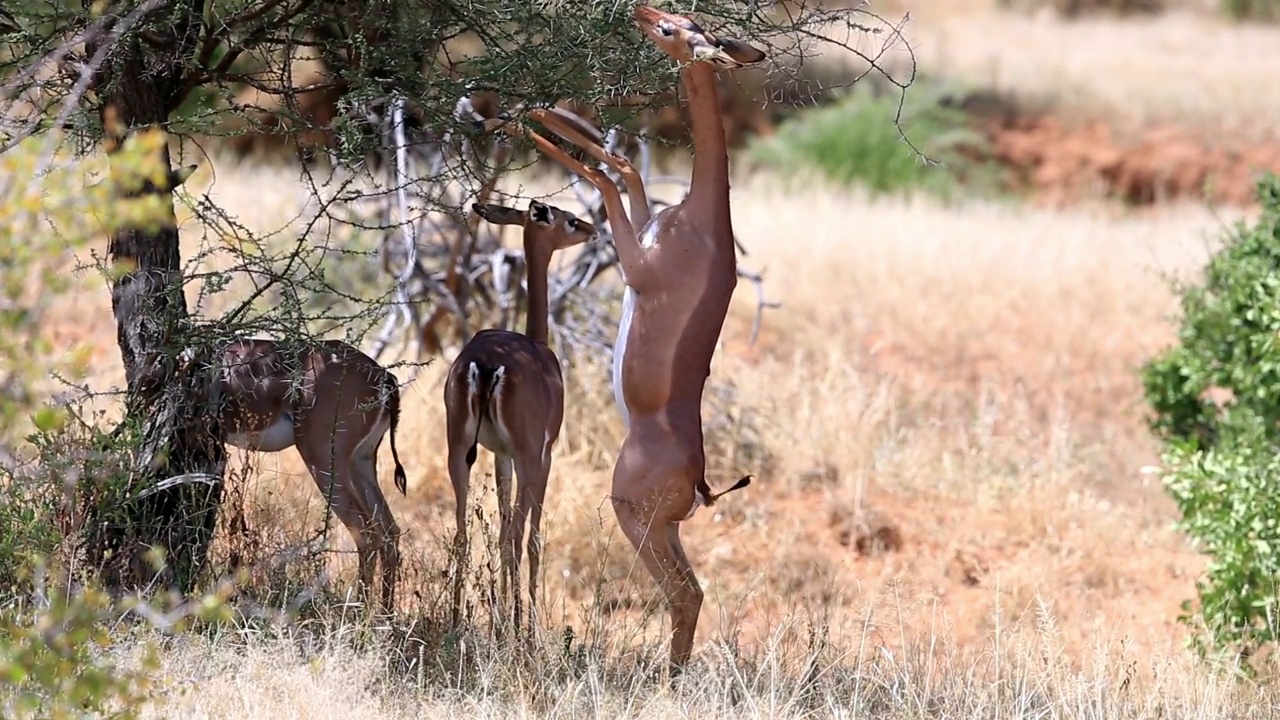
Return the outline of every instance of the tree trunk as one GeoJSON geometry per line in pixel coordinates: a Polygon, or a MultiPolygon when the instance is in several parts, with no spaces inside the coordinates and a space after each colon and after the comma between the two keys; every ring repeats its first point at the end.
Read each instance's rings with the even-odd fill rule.
{"type": "MultiPolygon", "coordinates": [[[[189,362],[181,369],[177,357],[188,340],[188,310],[182,290],[178,229],[173,221],[171,196],[168,222],[147,228],[122,228],[110,238],[108,249],[113,266],[112,306],[127,384],[126,419],[116,436],[130,439],[128,450],[134,452],[124,482],[116,483],[110,495],[93,499],[88,507],[97,513],[89,546],[108,584],[125,590],[150,586],[159,574],[165,584],[186,594],[193,590],[206,563],[221,495],[226,453],[211,412],[210,378],[204,363],[189,362]],[[153,548],[164,552],[164,566],[148,562],[147,552],[153,548]]],[[[175,86],[184,58],[180,34],[167,53],[144,51],[136,35],[118,38],[97,81],[105,126],[111,135],[113,120],[118,122],[117,139],[108,138],[109,153],[127,134],[148,126],[164,126],[175,103],[175,86]]],[[[164,187],[147,186],[142,192],[170,195],[172,183],[164,187]]],[[[167,148],[162,151],[165,167],[170,166],[167,148]]]]}

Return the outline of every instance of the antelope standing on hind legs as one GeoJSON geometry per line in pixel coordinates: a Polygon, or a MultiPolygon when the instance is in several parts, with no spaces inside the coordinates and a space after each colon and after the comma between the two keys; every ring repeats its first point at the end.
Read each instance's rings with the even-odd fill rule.
{"type": "Polygon", "coordinates": [[[563,419],[563,382],[559,361],[548,345],[548,272],[552,253],[596,238],[596,227],[558,208],[533,201],[526,212],[491,204],[473,206],[473,210],[485,221],[501,225],[522,225],[529,300],[525,333],[496,329],[481,330],[463,348],[450,367],[444,389],[448,450],[448,469],[455,494],[457,531],[455,545],[457,574],[454,579],[452,621],[455,627],[460,623],[463,584],[469,556],[466,527],[467,496],[471,469],[480,444],[493,452],[500,514],[499,548],[502,565],[502,595],[512,599],[514,626],[519,629],[521,612],[519,569],[526,518],[529,524],[529,629],[535,625],[536,594],[541,552],[540,522],[551,463],[551,449],[558,437],[563,419]],[[511,508],[511,484],[513,469],[518,481],[514,517],[511,508]]]}
{"type": "Polygon", "coordinates": [[[589,180],[603,195],[625,285],[622,320],[614,350],[614,391],[627,431],[613,474],[611,501],[620,525],[667,599],[671,620],[670,671],[676,676],[689,659],[704,594],[680,542],[679,523],[690,518],[699,506],[711,506],[719,496],[749,484],[749,476],[722,493],[713,493],[705,480],[701,400],[710,365],[737,281],[735,246],[730,214],[728,156],[716,85],[715,69],[732,70],[766,59],[763,52],[741,41],[714,37],[687,18],[640,5],[633,12],[633,22],[667,55],[681,64],[680,77],[688,98],[694,154],[690,191],[682,202],[649,217],[640,176],[625,158],[608,153],[581,132],[581,124],[557,110],[531,110],[528,116],[613,168],[625,182],[640,237],[624,211],[618,190],[601,171],[585,167],[544,138],[526,131],[540,151],[589,180]]]}
{"type": "Polygon", "coordinates": [[[380,607],[386,612],[394,610],[394,593],[399,564],[399,530],[377,482],[377,454],[384,436],[390,429],[390,445],[395,467],[395,485],[404,495],[407,479],[396,450],[395,435],[400,413],[399,383],[392,373],[355,348],[340,341],[325,341],[293,348],[265,339],[238,339],[223,346],[217,355],[217,389],[223,397],[220,416],[224,442],[238,448],[274,453],[295,445],[328,506],[351,534],[357,547],[359,584],[371,589],[376,555],[381,557],[383,577],[380,607]]]}

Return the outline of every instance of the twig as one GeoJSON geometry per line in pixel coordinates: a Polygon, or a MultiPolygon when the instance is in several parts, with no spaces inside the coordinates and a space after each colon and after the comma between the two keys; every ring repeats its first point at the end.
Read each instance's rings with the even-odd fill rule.
{"type": "Polygon", "coordinates": [[[417,266],[415,227],[409,218],[408,201],[405,188],[409,178],[405,133],[404,128],[403,97],[397,94],[391,101],[392,116],[391,120],[395,159],[394,184],[396,195],[400,234],[403,243],[404,265],[396,277],[395,297],[382,328],[375,341],[371,354],[374,359],[378,359],[398,327],[412,325],[409,307],[410,300],[407,285],[417,266]]]}
{"type": "Polygon", "coordinates": [[[769,308],[781,308],[781,302],[765,300],[763,270],[757,273],[753,273],[745,270],[739,266],[737,270],[738,277],[750,281],[756,290],[757,306],[749,342],[749,346],[755,347],[762,324],[764,309],[769,308]]]}
{"type": "Polygon", "coordinates": [[[222,482],[221,476],[204,473],[188,473],[182,475],[174,476],[161,481],[135,495],[134,499],[139,500],[174,487],[185,484],[200,483],[212,486],[222,482]]]}
{"type": "MultiPolygon", "coordinates": [[[[456,138],[451,128],[430,143],[426,177],[416,179],[408,168],[402,97],[390,102],[391,123],[381,126],[395,136],[383,145],[394,152],[394,167],[395,210],[387,205],[385,227],[405,246],[407,263],[397,270],[394,306],[380,329],[370,352],[376,359],[399,331],[415,326],[420,358],[427,326],[444,311],[452,313],[463,326],[461,334],[465,339],[468,316],[479,310],[485,327],[508,327],[524,284],[515,282],[516,265],[523,264],[523,253],[496,243],[478,243],[469,221],[453,217],[469,204],[468,200],[454,198],[444,175],[454,161],[470,168],[474,151],[469,137],[456,138]],[[453,208],[444,224],[428,212],[409,218],[409,192],[432,208],[453,208]],[[439,309],[432,315],[408,309],[428,300],[439,309]],[[418,249],[408,226],[412,225],[426,245],[418,249]],[[425,259],[446,265],[430,270],[421,263],[425,259]],[[465,310],[464,302],[473,296],[477,301],[465,310]],[[458,241],[464,242],[465,252],[457,252],[458,241]]],[[[560,266],[549,278],[550,330],[558,345],[570,352],[582,352],[608,361],[616,329],[608,316],[606,296],[592,289],[618,262],[600,192],[572,174],[570,187],[583,207],[581,213],[599,229],[600,239],[560,266]]],[[[672,184],[682,187],[681,198],[688,193],[687,181],[669,176],[650,177],[649,139],[641,134],[634,145],[644,185],[672,184]]],[[[781,306],[765,298],[762,274],[739,269],[737,274],[755,285],[758,309],[751,333],[751,344],[755,346],[762,326],[764,309],[781,306]]],[[[457,125],[476,120],[478,116],[466,97],[454,107],[453,119],[457,125]]],[[[613,127],[604,136],[610,152],[621,152],[624,134],[613,127]]],[[[606,164],[597,164],[624,193],[625,185],[606,164]]],[[[480,193],[485,196],[495,183],[496,174],[481,182],[480,193]]],[[[674,204],[649,196],[651,211],[674,204]]],[[[491,173],[501,173],[506,163],[493,161],[491,173]]],[[[376,121],[379,108],[367,110],[370,120],[376,121]]],[[[746,250],[735,236],[737,251],[746,256],[746,250]]]]}
{"type": "MultiPolygon", "coordinates": [[[[63,98],[62,107],[52,123],[52,127],[65,127],[70,116],[78,106],[80,100],[93,83],[96,74],[116,40],[127,31],[145,15],[163,4],[164,0],[147,0],[114,25],[110,25],[111,18],[102,18],[83,33],[78,34],[49,53],[40,62],[32,63],[0,89],[0,97],[9,97],[14,88],[47,64],[57,64],[62,62],[77,44],[83,43],[87,46],[97,44],[94,54],[87,62],[80,64],[78,78],[70,92],[63,98]],[[104,32],[110,36],[108,42],[97,43],[104,32]]],[[[6,139],[0,147],[0,154],[8,151],[40,129],[41,124],[38,120],[6,139]]],[[[53,136],[50,136],[34,176],[39,177],[47,167],[47,163],[52,161],[52,148],[53,136]]]]}

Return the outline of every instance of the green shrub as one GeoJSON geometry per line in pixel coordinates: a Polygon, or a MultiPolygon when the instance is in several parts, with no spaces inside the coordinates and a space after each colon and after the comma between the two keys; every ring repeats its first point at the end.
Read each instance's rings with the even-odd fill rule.
{"type": "Polygon", "coordinates": [[[1280,286],[1280,179],[1270,176],[1259,183],[1257,196],[1264,210],[1254,226],[1238,223],[1206,266],[1201,285],[1181,287],[1182,318],[1176,345],[1150,361],[1143,371],[1147,399],[1154,411],[1152,426],[1161,438],[1172,443],[1194,442],[1206,450],[1218,437],[1240,431],[1250,432],[1260,424],[1272,430],[1267,437],[1277,437],[1274,431],[1280,427],[1280,286]],[[1213,387],[1229,392],[1233,398],[1222,411],[1202,396],[1213,387]]]}
{"type": "Polygon", "coordinates": [[[66,592],[65,578],[55,582],[36,580],[35,602],[0,603],[0,718],[137,718],[145,707],[158,699],[154,677],[159,665],[156,644],[151,638],[157,633],[182,632],[197,623],[214,629],[229,622],[233,616],[227,601],[233,588],[227,583],[202,596],[181,602],[176,596],[161,596],[148,600],[133,596],[117,600],[91,584],[66,592]]]}
{"type": "Polygon", "coordinates": [[[900,107],[898,94],[877,95],[872,88],[858,84],[850,94],[832,106],[802,110],[781,125],[773,136],[753,141],[747,150],[749,161],[792,175],[814,172],[841,185],[861,184],[877,194],[919,190],[944,196],[956,195],[962,190],[993,190],[996,178],[994,166],[982,159],[986,144],[984,136],[970,128],[964,111],[943,105],[943,94],[935,88],[913,86],[902,109],[902,124],[912,144],[940,164],[928,164],[906,143],[894,121],[900,107]]]}
{"type": "Polygon", "coordinates": [[[170,215],[166,198],[152,196],[121,201],[122,191],[140,187],[145,181],[162,182],[168,170],[159,151],[167,141],[165,133],[154,130],[136,134],[113,158],[109,169],[105,154],[77,156],[67,151],[57,137],[30,138],[0,155],[0,495],[0,602],[30,590],[18,579],[29,575],[32,561],[42,561],[62,540],[54,515],[70,479],[57,461],[61,452],[70,465],[80,462],[79,448],[58,442],[69,417],[64,403],[51,402],[51,394],[59,388],[54,376],[82,379],[92,347],[57,347],[49,340],[49,311],[58,298],[72,291],[74,254],[101,240],[102,235],[120,226],[147,227],[163,221],[170,215]]]}
{"type": "Polygon", "coordinates": [[[0,716],[7,718],[54,718],[99,717],[134,718],[148,698],[148,672],[155,668],[155,656],[150,647],[140,667],[131,669],[122,667],[108,655],[112,644],[105,621],[117,614],[105,593],[84,589],[70,596],[54,591],[45,607],[37,609],[11,605],[0,609],[0,702],[0,716]]]}
{"type": "Polygon", "coordinates": [[[59,494],[63,489],[56,484],[24,478],[5,477],[5,473],[0,472],[0,487],[3,487],[4,499],[0,503],[0,605],[9,602],[30,589],[27,583],[33,564],[44,560],[55,551],[62,539],[60,532],[54,521],[59,494]]]}
{"type": "Polygon", "coordinates": [[[1244,653],[1276,638],[1277,581],[1280,572],[1280,446],[1280,179],[1268,177],[1257,185],[1263,213],[1254,225],[1237,224],[1207,265],[1202,284],[1181,288],[1182,319],[1177,344],[1152,360],[1142,369],[1146,398],[1152,412],[1150,426],[1166,443],[1164,484],[1181,512],[1181,526],[1212,560],[1198,586],[1199,609],[1183,618],[1202,621],[1206,635],[1196,640],[1203,647],[1231,648],[1244,653]],[[1220,395],[1217,403],[1205,396],[1212,391],[1220,395]]]}
{"type": "Polygon", "coordinates": [[[113,229],[123,226],[151,227],[169,216],[168,199],[152,195],[139,199],[118,200],[124,190],[139,188],[146,181],[162,183],[167,172],[158,151],[166,141],[164,132],[152,131],[135,135],[113,159],[110,172],[103,154],[72,158],[56,138],[29,139],[0,155],[0,468],[19,462],[15,444],[34,430],[51,430],[62,424],[62,413],[47,401],[54,387],[53,372],[79,379],[87,367],[91,347],[56,348],[48,338],[47,314],[56,299],[72,290],[74,253],[87,249],[113,229]]]}
{"type": "Polygon", "coordinates": [[[48,310],[59,295],[71,291],[73,253],[101,240],[103,234],[120,225],[143,226],[164,221],[168,206],[152,197],[120,201],[121,190],[160,180],[168,169],[156,160],[166,139],[162,132],[140,133],[114,157],[110,173],[102,154],[77,157],[63,151],[56,138],[28,140],[0,155],[0,718],[134,717],[147,698],[146,662],[132,670],[114,660],[110,627],[118,627],[126,608],[93,588],[64,592],[70,582],[42,582],[42,573],[65,576],[63,525],[58,521],[70,488],[83,478],[89,437],[78,446],[66,443],[70,414],[50,396],[57,387],[52,373],[75,376],[88,364],[85,349],[57,347],[48,339],[48,310]]]}
{"type": "Polygon", "coordinates": [[[1220,0],[1220,8],[1223,13],[1234,20],[1273,22],[1280,21],[1280,0],[1220,0]]]}
{"type": "Polygon", "coordinates": [[[1178,505],[1182,516],[1180,526],[1210,558],[1204,577],[1197,580],[1198,608],[1185,601],[1182,620],[1201,627],[1207,632],[1192,637],[1199,649],[1221,648],[1247,656],[1261,644],[1275,642],[1280,604],[1277,581],[1280,576],[1280,496],[1275,491],[1280,485],[1280,456],[1273,442],[1259,437],[1238,436],[1225,440],[1210,450],[1195,450],[1188,446],[1174,446],[1167,455],[1165,486],[1178,505]]]}

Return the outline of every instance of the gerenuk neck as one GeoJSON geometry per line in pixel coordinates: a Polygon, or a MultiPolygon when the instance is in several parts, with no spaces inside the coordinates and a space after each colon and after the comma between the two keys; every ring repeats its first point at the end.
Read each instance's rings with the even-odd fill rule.
{"type": "Polygon", "coordinates": [[[729,223],[729,174],[727,146],[718,93],[715,71],[708,62],[691,62],[681,68],[681,78],[688,97],[688,108],[694,154],[690,191],[683,206],[706,216],[706,220],[721,222],[727,227],[729,223]]]}
{"type": "Polygon", "coordinates": [[[528,302],[525,334],[531,339],[544,345],[548,343],[548,276],[550,261],[550,253],[530,244],[526,244],[525,255],[527,270],[528,302]]]}

